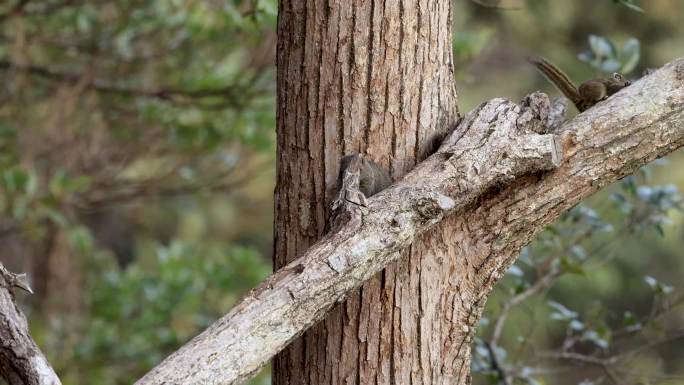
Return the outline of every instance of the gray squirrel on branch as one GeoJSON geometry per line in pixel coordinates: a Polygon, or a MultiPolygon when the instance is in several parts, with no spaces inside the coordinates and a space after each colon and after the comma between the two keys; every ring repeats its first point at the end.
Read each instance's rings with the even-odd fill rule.
{"type": "Polygon", "coordinates": [[[338,188],[337,193],[331,205],[330,219],[327,224],[326,232],[336,228],[352,219],[361,207],[366,207],[366,199],[376,194],[389,186],[392,182],[390,175],[383,167],[373,161],[363,154],[353,154],[342,157],[338,182],[338,188]]]}
{"type": "Polygon", "coordinates": [[[384,168],[368,158],[367,156],[360,154],[354,154],[343,157],[341,161],[340,174],[338,180],[338,185],[342,187],[343,183],[344,175],[354,161],[358,160],[359,164],[359,190],[368,198],[386,188],[392,183],[392,179],[384,168]]]}

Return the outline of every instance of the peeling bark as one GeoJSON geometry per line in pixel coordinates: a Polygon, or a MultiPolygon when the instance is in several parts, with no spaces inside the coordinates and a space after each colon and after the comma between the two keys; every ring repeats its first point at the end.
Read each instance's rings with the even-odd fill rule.
{"type": "Polygon", "coordinates": [[[4,379],[10,385],[61,385],[61,382],[36,344],[30,336],[26,319],[16,304],[11,290],[16,287],[31,292],[30,288],[23,282],[22,277],[9,272],[0,263],[0,378],[4,379]]]}

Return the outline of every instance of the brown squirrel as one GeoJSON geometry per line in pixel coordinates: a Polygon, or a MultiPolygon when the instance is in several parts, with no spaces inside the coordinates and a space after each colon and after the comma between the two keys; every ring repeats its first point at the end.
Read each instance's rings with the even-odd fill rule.
{"type": "Polygon", "coordinates": [[[584,82],[577,88],[567,75],[556,66],[543,58],[539,57],[527,57],[527,61],[533,65],[541,72],[569,99],[570,99],[580,112],[585,111],[600,101],[604,100],[625,87],[630,85],[631,82],[618,73],[614,73],[612,77],[608,78],[602,78],[589,80],[584,82]]]}

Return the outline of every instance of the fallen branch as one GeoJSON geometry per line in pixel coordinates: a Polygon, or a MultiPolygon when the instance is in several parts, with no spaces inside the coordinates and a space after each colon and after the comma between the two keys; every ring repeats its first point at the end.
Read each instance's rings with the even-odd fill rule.
{"type": "Polygon", "coordinates": [[[24,280],[24,276],[11,273],[0,262],[0,378],[4,379],[9,385],[60,385],[61,382],[36,344],[30,336],[26,319],[14,301],[13,288],[19,288],[29,292],[33,292],[24,280]]]}

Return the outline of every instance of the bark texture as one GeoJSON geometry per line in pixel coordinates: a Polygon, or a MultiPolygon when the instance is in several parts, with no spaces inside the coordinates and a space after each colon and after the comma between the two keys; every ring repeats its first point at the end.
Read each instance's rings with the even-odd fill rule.
{"type": "Polygon", "coordinates": [[[20,277],[7,271],[0,263],[0,378],[5,380],[10,385],[61,385],[61,382],[36,344],[30,336],[26,319],[16,304],[11,289],[20,288],[30,291],[29,287],[23,283],[20,277]]]}
{"type": "MultiPolygon", "coordinates": [[[[334,196],[341,158],[346,154],[363,153],[387,168],[395,181],[434,150],[434,143],[456,124],[457,104],[452,61],[451,0],[346,1],[286,0],[279,4],[277,64],[278,82],[278,139],[274,268],[278,269],[301,255],[324,234],[329,204],[334,196]]],[[[273,380],[274,385],[358,383],[409,383],[409,379],[430,378],[442,365],[437,346],[445,345],[438,333],[446,328],[437,305],[444,300],[444,284],[436,268],[449,258],[440,247],[440,239],[453,231],[448,224],[444,229],[416,243],[401,260],[373,278],[346,302],[334,308],[324,319],[274,359],[273,380]]],[[[446,350],[458,349],[460,341],[446,342],[446,350]]]]}

